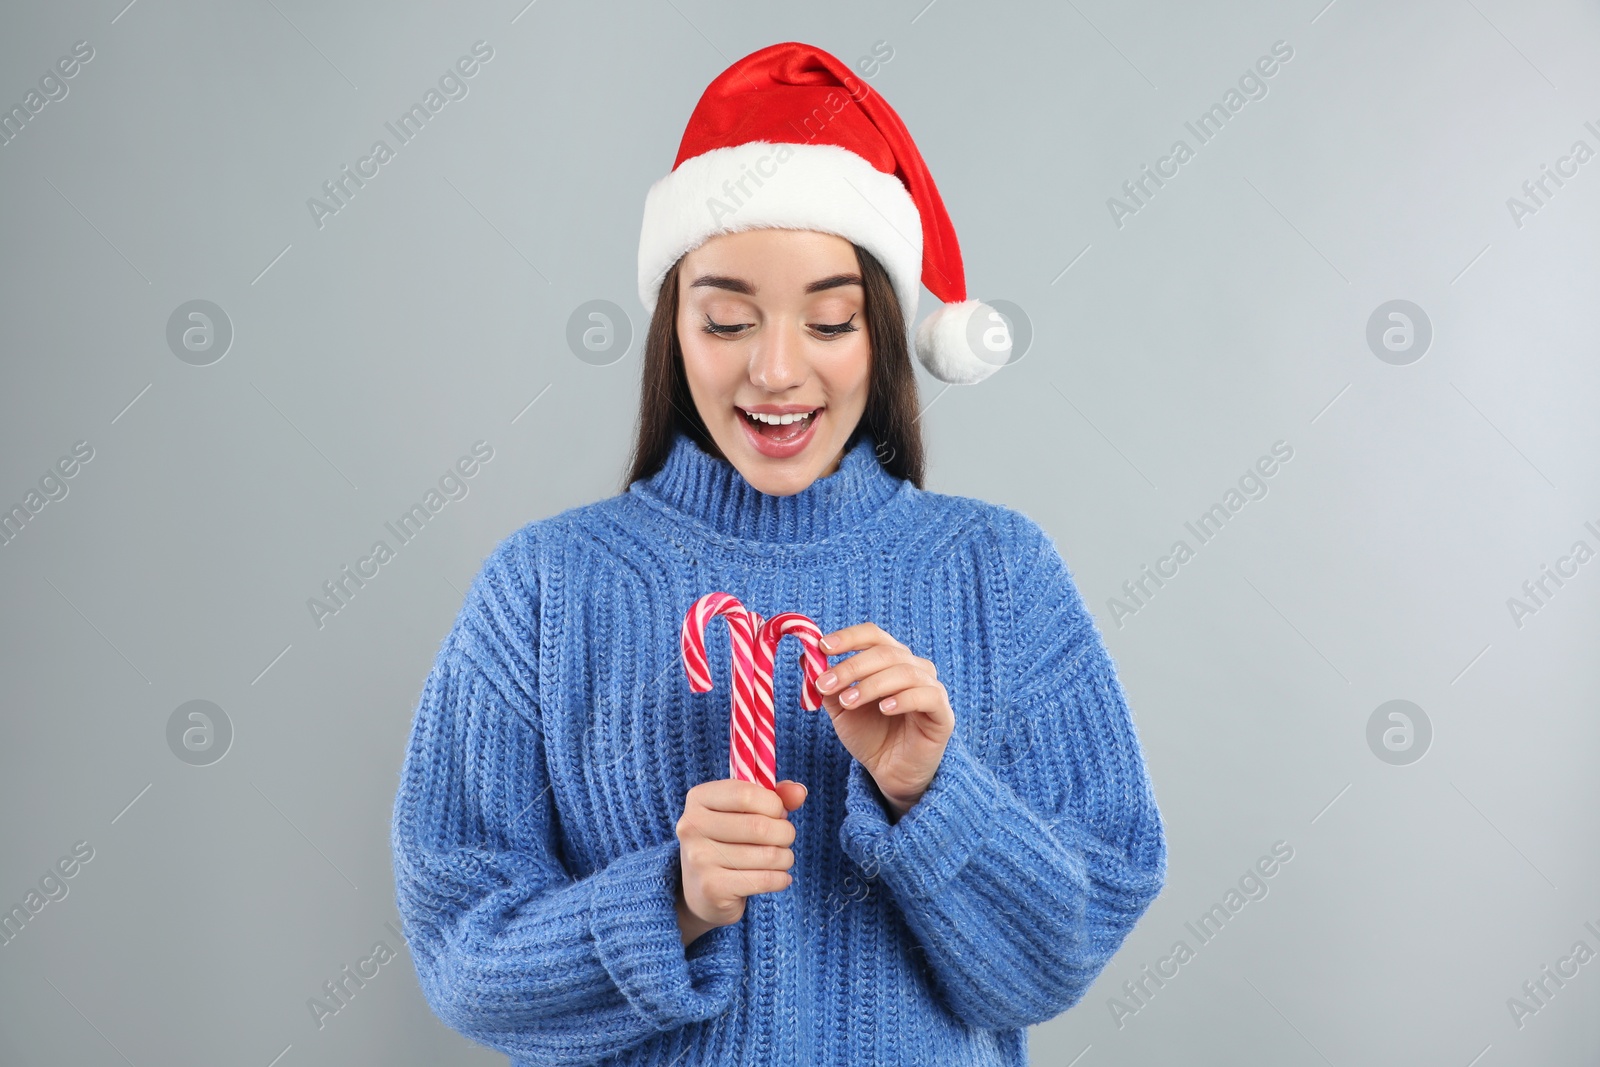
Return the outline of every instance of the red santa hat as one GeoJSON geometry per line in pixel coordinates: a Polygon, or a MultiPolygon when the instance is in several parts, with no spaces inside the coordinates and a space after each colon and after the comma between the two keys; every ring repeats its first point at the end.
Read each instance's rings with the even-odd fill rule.
{"type": "Polygon", "coordinates": [[[945,383],[970,384],[984,379],[1009,360],[1012,339],[1003,319],[989,305],[968,297],[957,236],[929,171],[904,124],[884,98],[834,56],[815,46],[785,41],[739,59],[709,84],[690,117],[671,172],[653,184],[646,197],[638,260],[639,296],[651,314],[665,275],[679,258],[716,234],[763,228],[807,229],[839,235],[868,250],[887,269],[900,303],[909,335],[915,322],[920,283],[942,302],[915,331],[914,351],[928,372],[945,383]]]}

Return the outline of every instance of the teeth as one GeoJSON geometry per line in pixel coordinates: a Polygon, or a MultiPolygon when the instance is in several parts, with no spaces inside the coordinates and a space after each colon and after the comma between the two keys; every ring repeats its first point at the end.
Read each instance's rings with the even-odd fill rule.
{"type": "Polygon", "coordinates": [[[754,421],[775,425],[787,425],[791,423],[802,421],[811,417],[817,408],[809,412],[778,415],[745,411],[746,416],[754,421]]]}

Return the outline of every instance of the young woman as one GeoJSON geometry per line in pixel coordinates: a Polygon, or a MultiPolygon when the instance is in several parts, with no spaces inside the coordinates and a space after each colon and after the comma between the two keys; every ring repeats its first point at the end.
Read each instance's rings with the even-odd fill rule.
{"type": "Polygon", "coordinates": [[[1004,321],[966,294],[955,234],[915,146],[886,102],[825,51],[790,42],[752,53],[713,82],[697,106],[672,173],[650,189],[640,245],[640,296],[650,312],[633,466],[624,493],[523,526],[486,559],[422,689],[396,800],[392,840],[398,905],[426,1001],[446,1024],[522,1064],[1025,1064],[1026,1029],[1077,1004],[1164,884],[1166,836],[1124,693],[1098,630],[1052,540],[1024,514],[978,500],[925,491],[915,382],[908,345],[920,282],[945,301],[915,333],[918,358],[941,381],[976,382],[1005,361],[1004,321]],[[718,622],[706,634],[714,691],[690,691],[679,646],[686,610],[712,591],[727,591],[764,616],[799,611],[820,624],[829,661],[821,711],[803,710],[795,641],[780,644],[775,687],[777,788],[730,777],[729,645],[718,622]]]}

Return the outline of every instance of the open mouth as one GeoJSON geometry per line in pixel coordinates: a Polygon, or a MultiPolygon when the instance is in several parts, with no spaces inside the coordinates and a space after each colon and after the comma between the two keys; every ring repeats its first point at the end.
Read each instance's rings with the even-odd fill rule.
{"type": "Polygon", "coordinates": [[[747,423],[760,436],[775,443],[781,443],[798,440],[810,429],[816,417],[823,409],[819,407],[808,411],[779,414],[756,413],[740,409],[747,423]]]}

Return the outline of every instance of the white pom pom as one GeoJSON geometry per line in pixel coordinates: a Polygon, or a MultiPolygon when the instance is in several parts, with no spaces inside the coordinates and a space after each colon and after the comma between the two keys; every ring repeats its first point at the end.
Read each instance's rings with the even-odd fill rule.
{"type": "Polygon", "coordinates": [[[920,362],[936,379],[953,384],[973,384],[986,378],[1008,362],[1012,349],[1012,339],[1006,320],[994,309],[976,298],[964,301],[943,304],[925,318],[916,330],[915,347],[920,362]]]}

